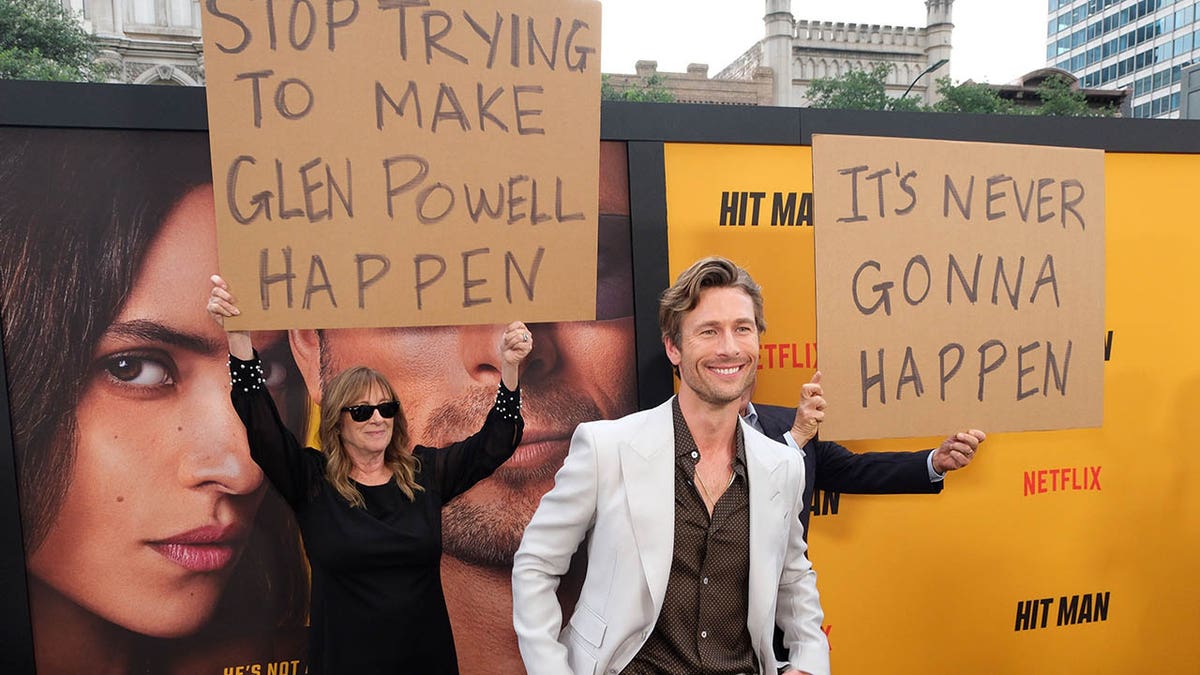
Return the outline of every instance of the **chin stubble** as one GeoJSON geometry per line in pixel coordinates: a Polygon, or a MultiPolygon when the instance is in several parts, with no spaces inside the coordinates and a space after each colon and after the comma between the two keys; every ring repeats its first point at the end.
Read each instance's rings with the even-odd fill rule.
{"type": "MultiPolygon", "coordinates": [[[[469,564],[493,567],[510,567],[524,530],[544,493],[551,485],[565,455],[565,451],[548,454],[543,462],[531,467],[512,467],[503,464],[487,479],[494,490],[485,493],[495,498],[485,499],[468,492],[443,506],[443,551],[469,564]]],[[[594,401],[567,387],[547,388],[534,386],[528,388],[522,387],[522,411],[526,419],[526,430],[561,432],[567,439],[579,423],[601,419],[602,413],[594,401]]],[[[446,403],[434,412],[425,433],[426,437],[440,439],[463,438],[479,429],[494,400],[494,392],[481,389],[459,400],[446,403]]]]}

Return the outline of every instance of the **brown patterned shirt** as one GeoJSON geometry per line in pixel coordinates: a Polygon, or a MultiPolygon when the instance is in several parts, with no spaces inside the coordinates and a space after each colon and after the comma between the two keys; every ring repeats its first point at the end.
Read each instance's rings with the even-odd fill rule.
{"type": "Polygon", "coordinates": [[[673,404],[676,467],[674,488],[675,516],[673,558],[662,609],[652,634],[621,675],[734,675],[759,672],[747,626],[749,553],[749,488],[746,470],[744,442],[740,425],[736,426],[736,445],[732,481],[715,506],[711,517],[693,480],[700,455],[676,399],[673,404]]]}

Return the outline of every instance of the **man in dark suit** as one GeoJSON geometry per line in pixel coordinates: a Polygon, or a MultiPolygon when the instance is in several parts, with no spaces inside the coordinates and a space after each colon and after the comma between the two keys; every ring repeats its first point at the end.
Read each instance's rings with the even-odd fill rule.
{"type": "MultiPolygon", "coordinates": [[[[945,474],[968,465],[986,435],[977,429],[959,432],[945,439],[937,448],[914,452],[880,452],[854,453],[836,442],[818,440],[818,429],[825,415],[826,402],[823,397],[819,371],[802,388],[800,405],[796,408],[751,403],[752,388],[744,395],[742,417],[748,424],[774,440],[802,451],[806,477],[800,517],[806,539],[814,489],[853,494],[885,494],[940,493],[945,474]]],[[[777,660],[786,661],[781,630],[775,628],[774,645],[777,660]]]]}

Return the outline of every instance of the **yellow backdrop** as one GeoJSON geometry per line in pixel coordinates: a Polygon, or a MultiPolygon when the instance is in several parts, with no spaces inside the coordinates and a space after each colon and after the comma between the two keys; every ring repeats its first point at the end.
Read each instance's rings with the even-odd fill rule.
{"type": "MultiPolygon", "coordinates": [[[[1200,582],[1194,577],[1200,550],[1200,468],[1191,423],[1200,413],[1200,359],[1193,344],[1200,326],[1195,277],[1200,240],[1192,198],[1200,185],[1200,155],[1106,154],[1107,299],[1106,326],[1110,360],[1105,364],[1103,428],[991,435],[973,465],[948,477],[942,495],[843,496],[818,494],[809,540],[819,579],[835,671],[841,675],[888,673],[1200,673],[1200,582]]],[[[668,144],[665,151],[671,278],[698,257],[718,253],[745,265],[764,289],[768,330],[764,336],[756,401],[791,406],[815,366],[813,230],[801,207],[812,188],[810,147],[668,144]],[[796,194],[795,225],[770,223],[786,221],[788,194],[796,194]]],[[[852,450],[914,450],[934,446],[939,438],[847,443],[852,450]]],[[[830,401],[830,415],[848,402],[830,401]]],[[[956,430],[956,420],[947,420],[946,433],[956,430]]]]}

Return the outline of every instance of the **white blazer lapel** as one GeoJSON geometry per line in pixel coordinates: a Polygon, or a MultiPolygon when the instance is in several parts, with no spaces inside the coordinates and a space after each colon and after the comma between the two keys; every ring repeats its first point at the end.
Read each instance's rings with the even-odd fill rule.
{"type": "Polygon", "coordinates": [[[621,472],[626,494],[636,546],[656,614],[662,608],[671,565],[674,537],[674,442],[671,400],[654,410],[643,430],[633,441],[620,443],[621,472]]]}
{"type": "MultiPolygon", "coordinates": [[[[777,593],[781,568],[781,553],[785,545],[788,517],[795,517],[787,512],[792,502],[783,493],[787,478],[786,463],[772,453],[757,451],[758,435],[742,421],[745,442],[747,471],[750,490],[750,565],[748,587],[748,609],[747,626],[752,639],[757,641],[769,625],[773,625],[772,606],[777,593]]],[[[764,437],[761,441],[773,443],[764,437]]]]}

